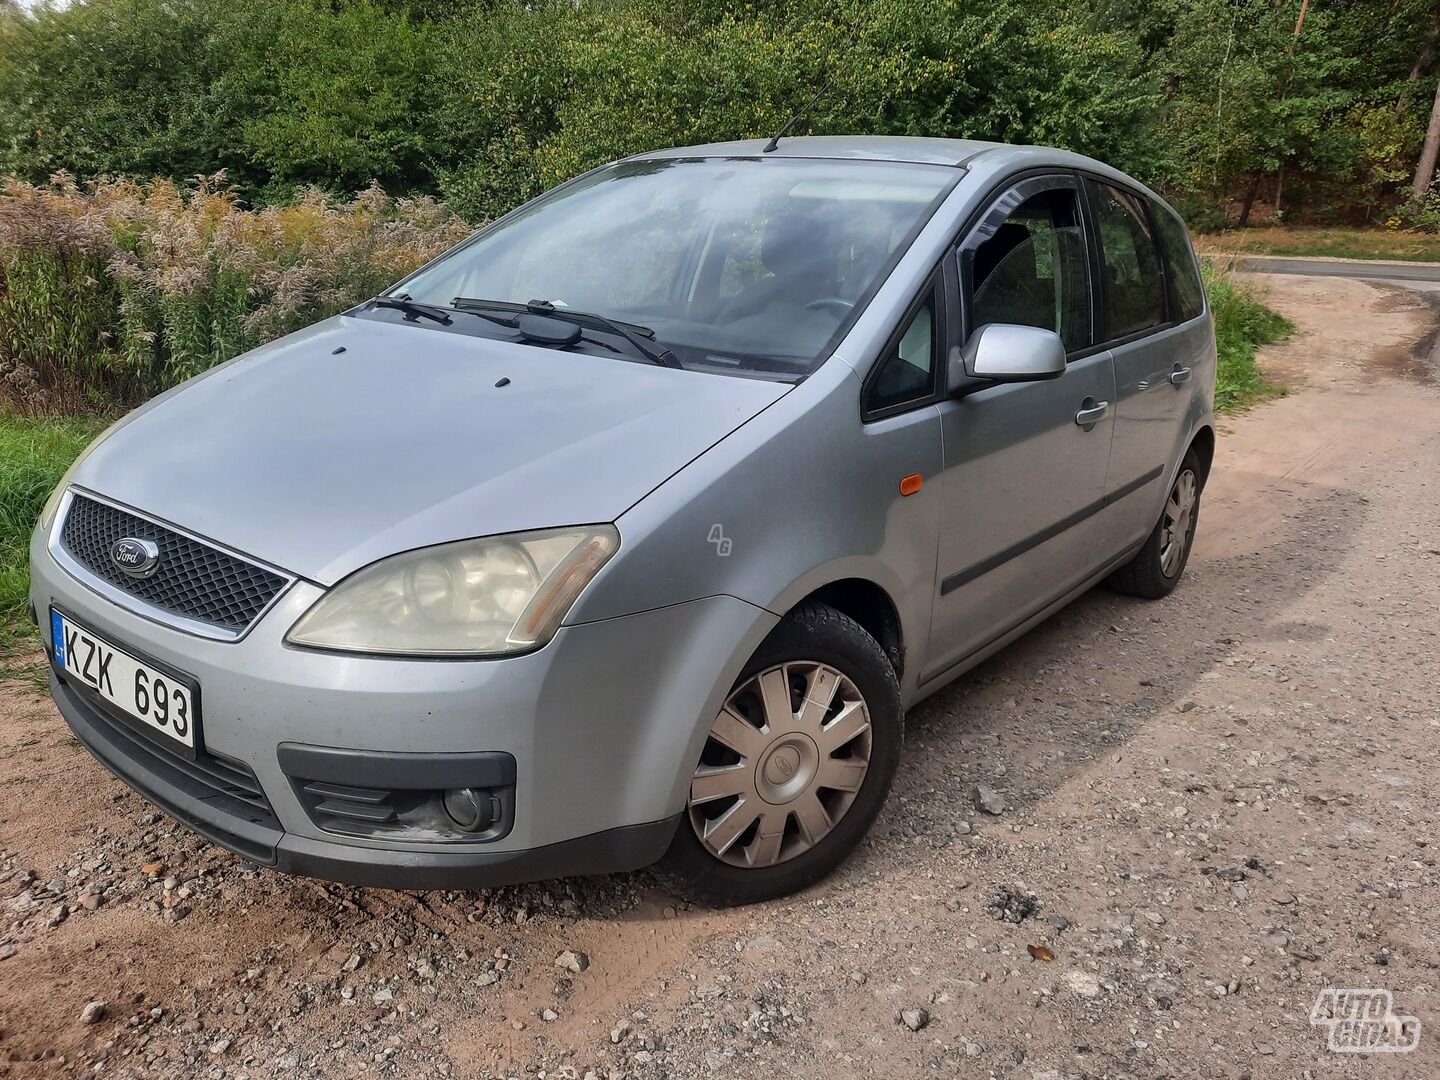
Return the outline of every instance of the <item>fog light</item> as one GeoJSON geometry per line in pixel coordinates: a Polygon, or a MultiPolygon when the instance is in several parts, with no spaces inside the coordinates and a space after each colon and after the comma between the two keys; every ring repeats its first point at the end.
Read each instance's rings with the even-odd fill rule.
{"type": "Polygon", "coordinates": [[[483,832],[494,824],[496,817],[493,799],[488,790],[468,788],[446,790],[443,801],[446,812],[457,827],[466,832],[483,832]]]}

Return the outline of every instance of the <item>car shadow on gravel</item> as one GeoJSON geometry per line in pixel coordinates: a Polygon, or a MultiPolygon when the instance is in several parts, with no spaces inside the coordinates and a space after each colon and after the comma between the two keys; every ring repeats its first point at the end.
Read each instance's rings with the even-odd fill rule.
{"type": "MultiPolygon", "coordinates": [[[[1047,797],[1097,759],[1120,748],[1154,718],[1168,710],[1188,711],[1198,681],[1219,668],[1246,642],[1326,636],[1329,628],[1287,620],[1282,614],[1340,562],[1366,515],[1366,500],[1359,493],[1291,482],[1284,484],[1292,511],[1258,551],[1193,561],[1173,595],[1159,602],[1134,599],[1096,588],[1010,646],[912,710],[907,717],[907,746],[889,806],[877,827],[881,833],[930,834],[939,846],[993,819],[972,802],[971,787],[979,783],[999,792],[1007,804],[1006,823],[1047,797]]],[[[884,861],[884,845],[875,845],[861,862],[884,861]]]]}

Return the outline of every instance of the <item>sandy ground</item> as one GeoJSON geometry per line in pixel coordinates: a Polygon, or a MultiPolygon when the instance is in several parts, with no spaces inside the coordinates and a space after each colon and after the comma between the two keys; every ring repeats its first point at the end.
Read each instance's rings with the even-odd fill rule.
{"type": "Polygon", "coordinates": [[[833,879],[789,901],[721,913],[678,905],[643,875],[469,893],[400,894],[344,888],[257,871],[179,829],[109,777],[74,743],[48,701],[20,682],[5,688],[0,725],[0,1077],[698,1076],[769,1077],[1432,1077],[1440,1074],[1436,763],[1440,756],[1440,398],[1430,361],[1435,314],[1423,293],[1339,279],[1268,278],[1259,283],[1302,330],[1262,360],[1293,392],[1225,424],[1187,578],[1172,599],[1152,605],[1096,591],[911,714],[902,773],[873,837],[833,879]],[[1310,1011],[1323,987],[1383,988],[1424,1026],[1417,1051],[1378,1058],[1331,1052],[1310,1011]],[[1009,807],[997,817],[976,810],[964,793],[977,781],[1001,791],[1009,807]],[[565,949],[586,954],[582,972],[555,965],[565,949]],[[90,1001],[107,1003],[93,1024],[81,1018],[90,1001]]]}

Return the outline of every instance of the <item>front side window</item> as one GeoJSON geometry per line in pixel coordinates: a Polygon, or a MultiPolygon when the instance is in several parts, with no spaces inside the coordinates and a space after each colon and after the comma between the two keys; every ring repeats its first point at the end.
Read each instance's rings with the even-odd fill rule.
{"type": "Polygon", "coordinates": [[[990,323],[1019,324],[1046,328],[1059,334],[1069,352],[1090,344],[1090,303],[1083,228],[1076,189],[1058,186],[1029,196],[993,227],[982,226],[965,251],[969,264],[971,328],[990,323]]]}
{"type": "Polygon", "coordinates": [[[934,292],[932,288],[921,306],[914,312],[904,330],[892,344],[881,362],[869,391],[867,411],[875,412],[926,399],[933,394],[938,338],[934,292]]]}
{"type": "Polygon", "coordinates": [[[1176,321],[1187,321],[1201,314],[1204,302],[1203,287],[1185,225],[1173,213],[1152,204],[1152,215],[1166,261],[1172,311],[1176,321]]]}
{"type": "MultiPolygon", "coordinates": [[[[489,229],[397,289],[419,303],[450,306],[459,298],[523,304],[536,300],[645,328],[686,367],[803,377],[825,359],[827,347],[958,177],[957,170],[935,166],[854,160],[742,159],[652,159],[621,163],[564,186],[489,229]]],[[[573,347],[613,355],[583,342],[573,347]]]]}
{"type": "Polygon", "coordinates": [[[1105,184],[1093,185],[1104,276],[1106,335],[1109,339],[1123,338],[1164,322],[1166,318],[1163,280],[1157,247],[1143,203],[1138,197],[1105,184]]]}

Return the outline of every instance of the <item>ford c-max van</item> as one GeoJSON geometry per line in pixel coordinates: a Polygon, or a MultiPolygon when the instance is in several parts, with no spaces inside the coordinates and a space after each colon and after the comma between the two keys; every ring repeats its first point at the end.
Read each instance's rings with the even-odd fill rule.
{"type": "Polygon", "coordinates": [[[52,664],[52,695],[79,740],[122,780],[189,827],[259,865],[362,884],[401,888],[466,887],[650,866],[703,902],[750,902],[801,889],[841,863],[877,817],[901,759],[904,711],[1101,581],[1142,598],[1164,597],[1182,578],[1214,449],[1215,337],[1185,226],[1157,194],[1096,160],[1045,148],[928,139],[809,137],[684,148],[632,157],[580,176],[496,221],[379,297],[200,375],[124,418],[79,459],[45,508],[32,542],[32,602],[52,664]]]}

